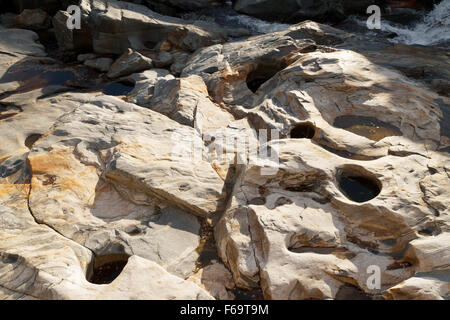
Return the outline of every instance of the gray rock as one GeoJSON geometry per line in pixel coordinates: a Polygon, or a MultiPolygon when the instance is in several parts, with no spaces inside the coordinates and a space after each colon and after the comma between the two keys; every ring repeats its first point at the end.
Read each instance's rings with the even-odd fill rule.
{"type": "Polygon", "coordinates": [[[101,72],[107,72],[111,69],[112,63],[113,65],[114,60],[110,58],[96,58],[92,59],[89,59],[84,61],[84,65],[85,65],[101,72]]]}
{"type": "Polygon", "coordinates": [[[166,51],[160,51],[155,59],[153,59],[154,66],[157,68],[162,68],[170,66],[174,61],[174,59],[171,53],[166,51]]]}
{"type": "Polygon", "coordinates": [[[80,5],[82,12],[82,29],[76,32],[77,37],[73,36],[74,32],[66,28],[67,14],[59,12],[54,19],[55,30],[60,47],[69,50],[76,50],[92,46],[95,53],[106,54],[122,54],[129,48],[137,50],[152,49],[160,40],[168,40],[175,46],[190,51],[194,51],[199,48],[226,40],[222,34],[216,32],[212,29],[198,27],[180,19],[161,15],[154,12],[144,6],[122,1],[110,0],[107,5],[103,0],[97,1],[81,0],[80,5]]]}
{"type": "Polygon", "coordinates": [[[146,70],[152,68],[153,64],[152,60],[129,48],[127,51],[112,64],[107,75],[110,78],[116,78],[121,77],[146,70]]]}
{"type": "Polygon", "coordinates": [[[86,60],[90,60],[94,59],[98,57],[98,55],[93,53],[88,53],[84,54],[81,54],[77,56],[77,61],[81,62],[85,62],[86,60]]]}

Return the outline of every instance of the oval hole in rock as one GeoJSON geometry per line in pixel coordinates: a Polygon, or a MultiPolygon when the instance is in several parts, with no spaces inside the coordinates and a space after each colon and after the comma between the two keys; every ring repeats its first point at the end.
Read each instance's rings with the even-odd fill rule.
{"type": "Polygon", "coordinates": [[[345,170],[339,175],[338,179],[339,187],[345,196],[351,200],[360,203],[368,201],[378,196],[381,191],[381,183],[375,177],[371,177],[369,174],[365,174],[360,172],[356,170],[345,170]]]}
{"type": "Polygon", "coordinates": [[[333,125],[338,128],[346,130],[358,135],[363,136],[374,141],[378,141],[386,137],[393,136],[401,136],[402,132],[396,127],[388,123],[384,122],[372,117],[357,116],[351,115],[343,115],[345,116],[340,116],[335,119],[333,125]]]}
{"type": "Polygon", "coordinates": [[[287,66],[283,63],[277,65],[259,64],[255,70],[251,71],[248,75],[246,81],[247,87],[255,94],[261,86],[266,82],[272,78],[272,77],[287,66]]]}
{"type": "Polygon", "coordinates": [[[134,86],[124,82],[114,82],[109,84],[103,89],[103,93],[107,95],[118,96],[124,96],[126,95],[133,90],[134,86]]]}
{"type": "Polygon", "coordinates": [[[108,284],[114,281],[120,274],[126,265],[130,256],[126,254],[108,254],[106,255],[102,255],[96,256],[94,261],[93,268],[90,273],[88,277],[88,281],[94,284],[108,284]]]}
{"type": "Polygon", "coordinates": [[[304,123],[300,123],[293,127],[290,132],[290,136],[291,138],[300,139],[304,138],[308,139],[312,139],[314,136],[316,131],[316,127],[311,123],[310,122],[306,122],[304,123]]]}
{"type": "Polygon", "coordinates": [[[26,139],[24,143],[27,148],[31,150],[36,141],[40,139],[43,136],[40,134],[30,134],[26,139]]]}

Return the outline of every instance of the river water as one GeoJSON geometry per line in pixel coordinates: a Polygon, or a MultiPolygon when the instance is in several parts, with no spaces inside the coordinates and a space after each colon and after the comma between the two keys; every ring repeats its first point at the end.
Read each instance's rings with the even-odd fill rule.
{"type": "MultiPolygon", "coordinates": [[[[440,4],[435,5],[434,9],[428,12],[424,11],[418,11],[414,12],[415,18],[410,23],[406,24],[397,23],[388,17],[381,17],[381,29],[377,34],[387,37],[390,42],[430,46],[437,45],[439,46],[450,47],[450,0],[443,0],[440,4]]],[[[213,8],[204,11],[200,14],[196,13],[186,14],[182,17],[189,20],[195,20],[212,21],[224,26],[230,26],[249,30],[253,34],[258,34],[269,33],[283,30],[290,26],[287,24],[263,21],[259,19],[235,12],[231,7],[231,3],[229,1],[225,6],[213,8]]],[[[366,21],[367,17],[357,16],[350,16],[344,24],[346,31],[355,32],[363,32],[368,34],[375,33],[366,28],[366,21]]]]}

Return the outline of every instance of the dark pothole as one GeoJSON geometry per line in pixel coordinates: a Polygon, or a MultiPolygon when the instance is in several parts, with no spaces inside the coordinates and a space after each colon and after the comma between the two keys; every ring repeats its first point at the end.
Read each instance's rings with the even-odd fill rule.
{"type": "Polygon", "coordinates": [[[88,277],[88,281],[94,284],[108,284],[114,281],[120,274],[126,265],[129,259],[129,255],[123,254],[110,254],[104,255],[96,256],[94,261],[93,268],[88,277]]]}
{"type": "Polygon", "coordinates": [[[316,128],[313,124],[309,122],[304,122],[306,123],[300,123],[296,125],[291,129],[290,133],[290,137],[296,139],[312,139],[314,136],[316,132],[316,128]]]}
{"type": "Polygon", "coordinates": [[[246,80],[247,87],[255,94],[261,86],[266,82],[272,78],[272,77],[287,66],[283,63],[281,63],[277,65],[261,64],[257,65],[256,69],[255,69],[249,73],[246,80]]]}
{"type": "Polygon", "coordinates": [[[373,199],[378,196],[381,191],[381,183],[374,176],[369,173],[362,172],[358,170],[346,169],[342,169],[338,174],[337,178],[340,189],[346,197],[353,201],[361,203],[373,199]]]}
{"type": "Polygon", "coordinates": [[[401,136],[402,132],[396,127],[388,123],[384,122],[372,117],[368,117],[348,115],[344,115],[336,118],[333,125],[338,128],[344,129],[358,135],[363,136],[369,139],[374,141],[378,141],[386,137],[393,136],[401,136]]]}
{"type": "Polygon", "coordinates": [[[40,139],[43,136],[40,134],[31,134],[26,138],[24,143],[27,148],[31,150],[36,141],[40,139]]]}
{"type": "Polygon", "coordinates": [[[129,84],[131,83],[123,82],[114,82],[105,86],[104,90],[103,88],[103,93],[107,95],[116,96],[125,96],[134,89],[134,85],[129,84]]]}

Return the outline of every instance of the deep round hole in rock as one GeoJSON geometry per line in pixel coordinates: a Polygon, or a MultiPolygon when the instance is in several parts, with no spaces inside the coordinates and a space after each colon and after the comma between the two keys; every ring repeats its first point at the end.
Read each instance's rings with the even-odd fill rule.
{"type": "Polygon", "coordinates": [[[381,190],[381,183],[374,177],[372,177],[368,174],[364,174],[357,171],[350,170],[348,171],[344,171],[339,175],[338,180],[340,190],[341,190],[346,197],[353,201],[361,203],[371,200],[375,198],[380,194],[381,190]]]}
{"type": "Polygon", "coordinates": [[[126,254],[108,254],[106,255],[100,255],[95,257],[91,272],[88,277],[88,281],[94,284],[108,284],[114,281],[120,274],[126,265],[130,256],[126,254]]]}
{"type": "Polygon", "coordinates": [[[308,139],[312,139],[314,136],[316,132],[316,128],[313,124],[309,122],[304,122],[306,123],[300,123],[296,125],[291,129],[290,133],[290,137],[296,139],[304,139],[302,138],[308,139]]]}
{"type": "Polygon", "coordinates": [[[246,81],[247,87],[255,94],[261,86],[270,79],[281,70],[285,69],[286,65],[283,63],[277,64],[279,65],[259,64],[255,70],[251,71],[248,75],[246,81]]]}

